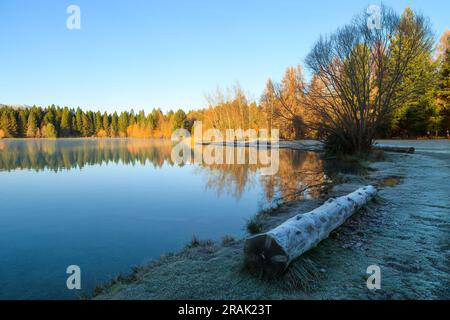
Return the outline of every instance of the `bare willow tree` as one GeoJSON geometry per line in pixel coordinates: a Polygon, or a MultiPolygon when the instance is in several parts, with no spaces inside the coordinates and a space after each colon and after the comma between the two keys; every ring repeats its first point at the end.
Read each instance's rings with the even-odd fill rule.
{"type": "Polygon", "coordinates": [[[206,96],[209,106],[208,108],[200,111],[190,113],[190,117],[203,122],[203,128],[208,129],[213,128],[218,129],[224,132],[228,129],[240,129],[244,130],[251,129],[257,130],[267,128],[267,126],[262,108],[259,107],[256,102],[248,99],[244,91],[237,83],[234,87],[223,90],[218,88],[215,93],[206,96]]]}
{"type": "Polygon", "coordinates": [[[223,130],[230,129],[247,129],[249,126],[249,102],[243,90],[238,83],[233,88],[229,88],[224,91],[218,88],[214,94],[206,96],[209,106],[209,107],[204,113],[203,119],[205,127],[223,130]]]}
{"type": "Polygon", "coordinates": [[[405,72],[409,67],[415,56],[424,51],[432,51],[433,39],[428,22],[423,16],[416,15],[412,19],[404,19],[385,6],[380,8],[379,25],[372,26],[366,13],[359,15],[351,23],[329,36],[320,38],[306,59],[306,63],[313,73],[313,78],[306,97],[306,105],[314,116],[314,121],[307,124],[316,130],[324,141],[327,151],[332,153],[351,154],[363,154],[370,151],[377,128],[415,89],[412,85],[399,94],[398,89],[402,82],[405,72]]]}

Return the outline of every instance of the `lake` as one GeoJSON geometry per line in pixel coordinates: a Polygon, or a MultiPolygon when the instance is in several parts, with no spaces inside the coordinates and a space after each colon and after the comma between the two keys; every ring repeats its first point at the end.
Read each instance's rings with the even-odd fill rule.
{"type": "Polygon", "coordinates": [[[270,177],[261,175],[261,166],[252,164],[230,165],[174,164],[171,158],[172,142],[164,140],[116,139],[61,139],[57,140],[0,140],[0,299],[73,299],[81,292],[69,291],[66,286],[66,269],[70,264],[81,267],[83,292],[90,293],[95,286],[121,273],[129,273],[132,267],[158,258],[165,253],[182,249],[195,235],[199,238],[219,241],[224,235],[245,236],[245,222],[259,211],[273,206],[277,201],[319,196],[318,190],[305,188],[322,183],[328,179],[322,161],[316,153],[280,149],[280,161],[278,173],[270,177]]]}

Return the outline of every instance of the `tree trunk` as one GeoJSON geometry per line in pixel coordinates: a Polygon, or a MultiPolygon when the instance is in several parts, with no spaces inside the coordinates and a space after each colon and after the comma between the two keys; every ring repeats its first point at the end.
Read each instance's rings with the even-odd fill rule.
{"type": "Polygon", "coordinates": [[[376,195],[377,191],[373,186],[367,186],[356,191],[348,195],[335,199],[330,199],[320,207],[306,214],[300,214],[288,220],[276,228],[266,233],[254,236],[246,240],[244,250],[246,265],[255,270],[263,271],[267,274],[272,276],[284,272],[292,261],[307,251],[318,245],[318,243],[327,238],[331,232],[343,224],[350,216],[356,212],[368,202],[376,195]]]}

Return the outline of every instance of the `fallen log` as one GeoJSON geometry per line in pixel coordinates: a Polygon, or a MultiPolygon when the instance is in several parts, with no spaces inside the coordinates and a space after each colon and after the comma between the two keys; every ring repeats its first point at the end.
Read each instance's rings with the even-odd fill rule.
{"type": "Polygon", "coordinates": [[[307,251],[313,248],[329,236],[331,232],[343,224],[350,216],[356,212],[372,199],[376,195],[377,191],[372,185],[359,189],[348,195],[334,199],[330,199],[320,207],[306,214],[300,214],[288,220],[274,229],[266,233],[257,235],[246,240],[244,248],[245,262],[248,267],[254,270],[258,270],[272,276],[284,272],[292,261],[307,251]]]}
{"type": "Polygon", "coordinates": [[[401,147],[391,146],[379,145],[375,145],[373,148],[377,150],[381,150],[389,152],[404,153],[412,154],[415,153],[415,148],[413,147],[401,147]]]}

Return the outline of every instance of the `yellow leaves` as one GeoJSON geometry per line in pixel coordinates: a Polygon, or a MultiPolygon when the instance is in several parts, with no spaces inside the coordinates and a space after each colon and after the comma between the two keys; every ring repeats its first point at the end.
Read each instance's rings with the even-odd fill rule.
{"type": "Polygon", "coordinates": [[[128,126],[127,131],[127,135],[128,137],[139,138],[148,138],[152,137],[152,131],[148,128],[145,127],[143,128],[135,124],[128,126]]]}
{"type": "Polygon", "coordinates": [[[280,129],[282,138],[297,139],[304,137],[306,133],[306,128],[304,125],[304,120],[307,116],[305,106],[305,84],[302,76],[300,64],[296,67],[288,67],[280,83],[275,84],[269,79],[267,82],[265,92],[261,100],[261,105],[267,116],[271,126],[280,129]]]}
{"type": "Polygon", "coordinates": [[[104,138],[108,137],[108,133],[103,129],[102,129],[97,133],[97,137],[100,138],[104,138]]]}
{"type": "Polygon", "coordinates": [[[437,54],[438,56],[442,56],[444,55],[446,51],[450,49],[450,29],[446,28],[440,39],[440,41],[437,47],[437,54]]]}

